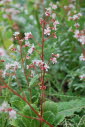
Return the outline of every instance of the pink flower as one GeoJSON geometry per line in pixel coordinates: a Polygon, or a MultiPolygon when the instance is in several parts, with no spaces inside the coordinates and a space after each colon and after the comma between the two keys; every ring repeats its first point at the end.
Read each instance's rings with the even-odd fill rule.
{"type": "Polygon", "coordinates": [[[28,54],[32,54],[35,48],[34,43],[31,48],[28,50],[28,54]]]}
{"type": "Polygon", "coordinates": [[[79,38],[80,37],[80,33],[79,30],[77,30],[73,33],[76,34],[74,36],[75,38],[79,38]]]}
{"type": "Polygon", "coordinates": [[[82,43],[83,46],[85,43],[85,36],[83,35],[81,36],[80,37],[78,40],[79,41],[82,43]]]}
{"type": "Polygon", "coordinates": [[[11,65],[12,64],[7,63],[5,67],[7,71],[9,68],[10,70],[11,65]]]}
{"type": "Polygon", "coordinates": [[[41,90],[45,90],[46,88],[45,84],[44,86],[41,86],[40,88],[41,90]]]}
{"type": "Polygon", "coordinates": [[[50,28],[51,27],[46,27],[48,28],[44,29],[44,34],[49,36],[51,31],[50,28]]]}
{"type": "Polygon", "coordinates": [[[76,8],[75,7],[73,4],[69,4],[69,8],[72,9],[76,8]]]}
{"type": "Polygon", "coordinates": [[[20,65],[16,60],[13,64],[7,63],[5,67],[6,69],[6,71],[10,69],[18,70],[17,69],[22,67],[20,65]]]}
{"type": "Polygon", "coordinates": [[[56,33],[53,33],[53,37],[56,38],[57,38],[56,33]]]}
{"type": "Polygon", "coordinates": [[[57,61],[55,57],[53,57],[49,59],[51,60],[53,64],[57,63],[57,61]]]}
{"type": "Polygon", "coordinates": [[[54,13],[50,16],[54,19],[56,18],[56,14],[54,13]]]}
{"type": "Polygon", "coordinates": [[[80,26],[79,23],[75,23],[74,26],[77,28],[80,26]]]}
{"type": "Polygon", "coordinates": [[[42,24],[46,21],[44,19],[40,18],[40,24],[42,24]]]}
{"type": "Polygon", "coordinates": [[[0,56],[5,56],[6,54],[4,49],[2,48],[0,48],[0,56]]]}
{"type": "Polygon", "coordinates": [[[79,18],[79,16],[77,14],[73,16],[73,20],[78,20],[79,18]]]}
{"type": "Polygon", "coordinates": [[[81,75],[80,77],[81,81],[83,79],[85,79],[85,74],[81,75]]]}
{"type": "Polygon", "coordinates": [[[59,24],[60,24],[58,20],[57,20],[55,21],[54,21],[53,25],[55,26],[59,24]]]}
{"type": "Polygon", "coordinates": [[[33,62],[32,60],[33,64],[39,67],[40,67],[41,71],[42,70],[48,71],[49,67],[48,65],[41,60],[33,60],[33,62]]]}
{"type": "Polygon", "coordinates": [[[27,69],[34,68],[35,70],[35,65],[33,64],[29,64],[31,65],[27,65],[27,69]]]}
{"type": "Polygon", "coordinates": [[[80,13],[76,14],[80,17],[82,16],[82,13],[80,13]]]}
{"type": "Polygon", "coordinates": [[[45,62],[44,66],[44,70],[48,71],[49,67],[50,68],[45,62]]]}
{"type": "Polygon", "coordinates": [[[26,59],[30,59],[30,56],[26,56],[26,59]]]}
{"type": "Polygon", "coordinates": [[[32,61],[34,65],[35,64],[37,66],[43,65],[45,63],[41,61],[43,60],[34,60],[32,61]]]}
{"type": "Polygon", "coordinates": [[[7,112],[7,108],[9,108],[9,104],[8,103],[4,101],[0,107],[0,112],[7,112]]]}
{"type": "Polygon", "coordinates": [[[53,7],[51,8],[55,10],[57,7],[57,5],[53,4],[52,6],[53,7]]]}
{"type": "Polygon", "coordinates": [[[30,45],[29,41],[26,41],[24,46],[22,47],[29,47],[30,45]]]}
{"type": "Polygon", "coordinates": [[[25,33],[25,40],[28,40],[29,38],[33,38],[33,36],[31,32],[27,33],[25,33]]]}
{"type": "Polygon", "coordinates": [[[45,14],[46,16],[50,16],[51,14],[51,8],[46,8],[45,14]]]}
{"type": "Polygon", "coordinates": [[[16,61],[12,64],[10,65],[12,66],[14,70],[18,69],[20,66],[18,62],[16,61]]]}
{"type": "Polygon", "coordinates": [[[73,17],[69,16],[68,19],[68,21],[73,20],[73,17]]]}
{"type": "Polygon", "coordinates": [[[16,111],[12,109],[13,110],[9,111],[9,115],[10,119],[16,119],[16,111]]]}
{"type": "Polygon", "coordinates": [[[59,58],[59,56],[61,55],[57,54],[52,53],[53,58],[54,57],[59,58]]]}

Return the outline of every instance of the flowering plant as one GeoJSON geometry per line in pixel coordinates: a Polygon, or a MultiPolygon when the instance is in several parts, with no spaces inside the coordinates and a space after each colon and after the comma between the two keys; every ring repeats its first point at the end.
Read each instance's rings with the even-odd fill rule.
{"type": "MultiPolygon", "coordinates": [[[[41,0],[38,4],[36,1],[34,5],[35,13],[34,10],[28,11],[26,5],[21,8],[20,4],[16,5],[12,5],[13,1],[9,0],[5,0],[0,2],[3,22],[2,21],[3,27],[3,31],[1,35],[1,41],[3,42],[5,49],[2,46],[0,49],[0,90],[0,97],[2,98],[0,106],[0,113],[2,116],[0,119],[0,126],[5,125],[9,126],[22,127],[57,127],[58,125],[69,126],[72,122],[76,127],[75,122],[75,118],[81,121],[80,117],[83,111],[82,110],[85,106],[85,99],[77,97],[77,95],[82,97],[82,92],[84,95],[84,81],[85,77],[84,70],[84,66],[79,68],[82,63],[80,62],[85,61],[84,55],[85,57],[84,48],[85,40],[84,31],[81,24],[81,20],[83,15],[80,11],[75,8],[77,8],[77,4],[75,0],[70,0],[65,2],[61,1],[55,3],[41,0]],[[82,48],[82,54],[79,58],[80,52],[81,54],[80,48],[82,48]],[[5,31],[4,25],[8,25],[5,31]],[[11,33],[10,27],[13,31],[11,33]],[[76,53],[78,47],[78,53],[76,53]],[[12,39],[7,39],[7,37],[10,38],[12,39]],[[42,1],[42,6],[40,5],[42,1]],[[6,119],[3,121],[4,117],[6,119]],[[49,4],[49,7],[46,6],[49,4]]],[[[28,2],[29,6],[34,3],[28,2]]],[[[83,120],[83,114],[82,117],[83,120]]]]}

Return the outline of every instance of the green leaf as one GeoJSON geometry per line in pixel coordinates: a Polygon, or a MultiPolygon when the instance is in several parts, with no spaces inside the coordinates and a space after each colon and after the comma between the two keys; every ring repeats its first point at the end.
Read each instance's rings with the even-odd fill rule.
{"type": "Polygon", "coordinates": [[[57,104],[58,112],[56,116],[55,117],[56,121],[55,122],[56,125],[60,124],[65,118],[66,117],[74,115],[75,112],[80,112],[81,110],[81,109],[85,108],[85,99],[83,98],[84,99],[80,99],[72,100],[68,102],[61,102],[57,104]]]}
{"type": "MultiPolygon", "coordinates": [[[[48,111],[46,112],[45,112],[43,116],[45,120],[49,122],[51,124],[53,124],[54,120],[55,122],[55,117],[54,113],[50,112],[52,111],[48,111]]],[[[43,127],[50,127],[48,125],[44,124],[43,127]]]]}
{"type": "Polygon", "coordinates": [[[30,82],[29,85],[30,88],[34,86],[35,86],[36,83],[39,77],[39,75],[37,75],[33,77],[30,82]]]}
{"type": "Polygon", "coordinates": [[[10,102],[11,100],[11,105],[16,108],[20,110],[23,110],[21,109],[25,106],[25,102],[23,101],[18,97],[14,95],[11,99],[10,102]]]}
{"type": "Polygon", "coordinates": [[[55,102],[49,101],[45,101],[47,102],[43,103],[43,106],[44,112],[49,111],[54,112],[52,113],[57,114],[57,106],[55,102]]]}

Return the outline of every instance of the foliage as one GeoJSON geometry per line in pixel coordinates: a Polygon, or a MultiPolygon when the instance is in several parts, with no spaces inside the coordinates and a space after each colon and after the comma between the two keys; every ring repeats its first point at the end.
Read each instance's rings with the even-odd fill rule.
{"type": "MultiPolygon", "coordinates": [[[[29,105],[27,105],[24,101],[25,98],[37,112],[39,115],[41,113],[40,104],[42,103],[43,110],[43,118],[55,127],[85,127],[85,98],[84,100],[85,94],[85,78],[79,78],[85,74],[85,66],[84,68],[85,61],[80,61],[79,57],[82,53],[85,58],[85,46],[80,43],[79,39],[75,38],[75,32],[78,28],[82,34],[84,30],[84,36],[85,36],[84,24],[85,16],[85,5],[84,0],[74,0],[71,2],[73,0],[55,0],[49,1],[51,0],[45,1],[43,5],[43,0],[24,0],[13,1],[7,2],[7,0],[0,1],[0,48],[5,50],[5,57],[1,56],[0,61],[0,78],[2,74],[2,71],[9,62],[13,64],[16,60],[23,69],[19,68],[15,71],[9,71],[7,72],[14,75],[8,75],[5,77],[5,81],[8,85],[10,87],[17,92],[24,98],[23,100],[9,91],[8,89],[2,88],[3,84],[1,80],[0,85],[0,109],[3,101],[7,101],[10,106],[18,113],[16,119],[11,120],[7,114],[3,112],[0,112],[0,127],[12,127],[10,126],[18,127],[41,127],[41,122],[43,127],[50,127],[47,124],[38,120],[24,117],[22,115],[38,118],[38,116],[31,110],[29,105]],[[49,61],[51,53],[57,54],[55,53],[61,54],[57,61],[57,64],[50,64],[50,69],[45,75],[45,83],[46,89],[42,95],[47,98],[41,102],[41,90],[39,89],[41,84],[40,80],[40,76],[42,76],[41,71],[38,67],[35,73],[32,69],[32,74],[30,77],[31,69],[27,70],[27,66],[25,65],[30,65],[32,60],[39,59],[39,53],[41,53],[41,49],[40,45],[42,41],[42,31],[41,27],[40,20],[43,16],[45,12],[44,12],[43,8],[48,8],[51,2],[57,5],[57,9],[52,12],[57,14],[55,20],[58,20],[60,23],[56,30],[57,32],[56,34],[57,38],[53,38],[45,35],[46,43],[45,41],[44,54],[45,62],[49,61]],[[31,32],[34,38],[30,40],[30,44],[34,44],[37,50],[38,51],[32,54],[30,59],[26,59],[26,54],[29,49],[28,47],[24,48],[21,55],[20,52],[20,47],[18,42],[13,35],[15,31],[20,32],[19,38],[22,39],[24,38],[24,33],[31,32]],[[78,13],[82,13],[82,16],[77,20],[68,20],[69,16],[72,16],[78,13]],[[74,6],[70,11],[68,7],[70,3],[74,6]],[[9,47],[13,45],[14,50],[15,48],[18,51],[14,51],[9,47]],[[80,26],[79,28],[74,27],[77,22],[80,26]],[[23,61],[25,61],[24,66],[23,61]],[[5,62],[2,61],[5,60],[5,62]],[[67,5],[67,10],[66,8],[67,5]]],[[[25,43],[23,41],[23,46],[25,43]]],[[[49,23],[49,18],[48,21],[49,23]]]]}

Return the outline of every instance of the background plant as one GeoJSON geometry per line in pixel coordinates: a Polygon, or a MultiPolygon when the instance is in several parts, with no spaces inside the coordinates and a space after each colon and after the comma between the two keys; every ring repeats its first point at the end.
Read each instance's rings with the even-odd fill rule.
{"type": "MultiPolygon", "coordinates": [[[[50,49],[45,51],[46,57],[46,59],[49,59],[51,52],[58,53],[60,54],[57,65],[50,65],[52,66],[50,70],[49,69],[49,74],[46,75],[46,88],[47,86],[46,93],[47,97],[46,101],[47,101],[45,105],[49,105],[49,109],[45,114],[50,118],[46,117],[44,118],[55,126],[55,127],[61,124],[63,126],[84,126],[84,111],[83,109],[85,105],[84,102],[84,97],[85,93],[84,91],[85,87],[84,84],[84,80],[80,80],[80,76],[85,73],[84,72],[84,62],[81,62],[79,59],[84,47],[81,47],[80,42],[75,38],[74,37],[74,33],[76,29],[75,25],[74,27],[75,22],[79,23],[80,24],[79,31],[83,30],[84,26],[84,2],[78,1],[74,2],[64,1],[66,0],[62,1],[59,1],[59,3],[57,3],[58,8],[56,10],[56,18],[59,20],[60,24],[58,27],[57,34],[57,39],[50,38],[50,39],[46,41],[45,49],[46,48],[50,49]],[[68,15],[72,16],[79,13],[81,12],[83,16],[82,16],[76,21],[68,21],[69,16],[68,15]],[[75,9],[73,6],[70,10],[68,6],[72,3],[75,7],[75,9]],[[66,105],[64,109],[63,105],[66,105]],[[76,10],[76,13],[73,12],[76,10]],[[74,109],[75,104],[77,104],[75,107],[74,109]],[[54,111],[51,109],[55,109],[54,111]],[[51,118],[53,118],[52,120],[51,122],[51,118]]],[[[18,48],[18,44],[16,40],[13,41],[11,38],[15,30],[16,31],[20,31],[21,35],[21,37],[23,37],[25,32],[30,32],[30,28],[34,37],[36,37],[36,40],[40,41],[41,39],[41,32],[39,20],[41,18],[42,12],[42,6],[41,1],[33,2],[35,1],[28,1],[26,4],[27,6],[23,6],[26,3],[24,2],[19,3],[23,8],[16,7],[14,6],[18,3],[13,1],[7,5],[7,3],[4,7],[2,2],[1,9],[2,9],[1,13],[0,14],[2,18],[1,18],[1,32],[0,39],[1,37],[0,45],[5,44],[3,45],[5,48],[7,53],[10,55],[9,62],[16,58],[19,62],[20,58],[18,53],[17,55],[12,51],[10,51],[10,54],[8,49],[10,45],[14,43],[14,47],[18,48]],[[3,18],[3,14],[7,11],[3,11],[2,7],[7,8],[12,7],[19,11],[17,15],[16,13],[16,19],[14,14],[15,19],[3,18]]],[[[18,109],[18,107],[20,112],[22,108],[18,105],[22,105],[22,107],[25,107],[25,104],[18,99],[13,95],[9,93],[9,91],[4,88],[2,91],[3,92],[1,96],[1,104],[3,101],[3,99],[7,100],[12,106],[13,107],[17,109],[18,109]]],[[[12,124],[16,126],[38,126],[37,123],[24,118],[24,125],[22,125],[23,118],[19,116],[19,119],[13,120],[11,123],[10,120],[6,120],[5,125],[1,123],[1,126],[6,126],[6,122],[8,127],[12,124]]],[[[29,100],[29,95],[26,90],[25,92],[26,84],[26,80],[24,74],[21,75],[21,70],[17,70],[18,83],[23,85],[22,92],[22,96],[23,94],[23,90],[25,94],[26,93],[29,100]]],[[[33,104],[38,105],[39,105],[39,100],[37,99],[40,95],[38,90],[37,89],[35,90],[37,91],[33,90],[33,96],[32,100],[33,104]]],[[[7,78],[6,81],[10,83],[11,80],[12,87],[16,90],[18,90],[19,86],[15,83],[15,79],[7,78]]],[[[38,84],[38,76],[34,76],[36,77],[31,81],[30,82],[32,90],[37,82],[38,84]]],[[[49,1],[45,3],[43,7],[48,8],[49,1]]],[[[33,58],[39,54],[34,52],[33,56],[31,57],[33,58]]],[[[3,68],[5,63],[1,63],[1,68],[3,68]]],[[[34,43],[38,49],[40,51],[39,45],[38,47],[35,42],[34,43]]],[[[29,107],[27,107],[26,111],[30,111],[29,107]]],[[[33,116],[31,112],[26,115],[28,115],[33,116]]],[[[21,114],[26,114],[26,112],[22,111],[23,113],[21,114]]],[[[3,119],[5,118],[3,114],[3,119]]],[[[53,1],[54,3],[55,5],[55,1],[53,1]]]]}

